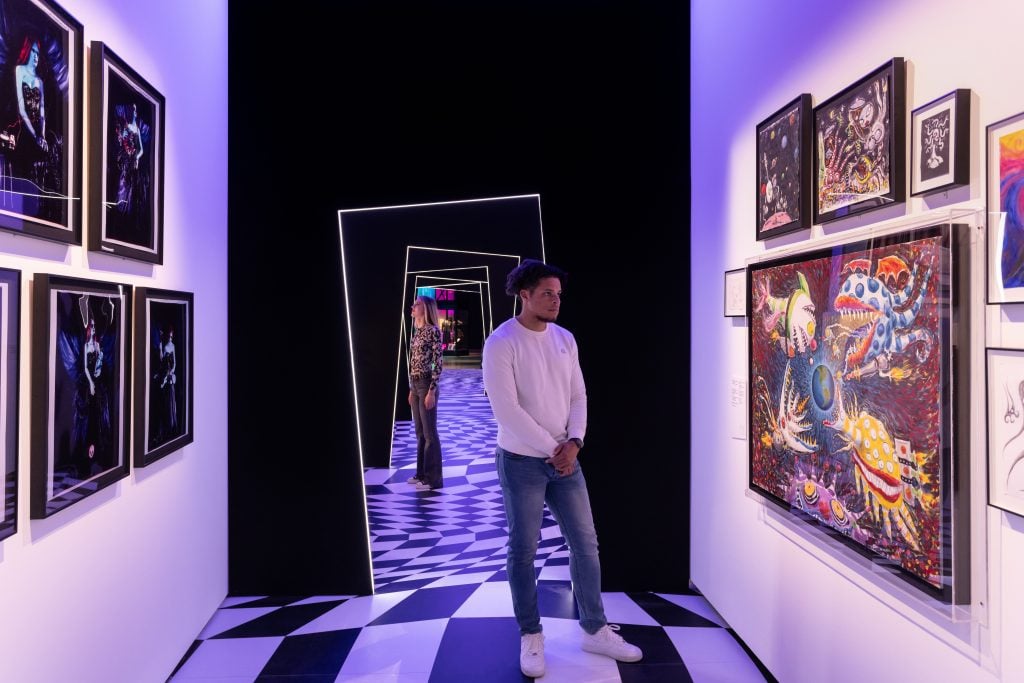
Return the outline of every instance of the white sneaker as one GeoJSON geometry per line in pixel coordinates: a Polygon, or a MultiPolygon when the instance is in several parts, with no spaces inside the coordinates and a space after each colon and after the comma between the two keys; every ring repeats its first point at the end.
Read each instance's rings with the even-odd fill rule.
{"type": "Polygon", "coordinates": [[[528,677],[534,678],[541,677],[545,674],[546,668],[544,656],[544,636],[542,632],[529,634],[522,635],[521,640],[520,666],[523,674],[528,677]]]}
{"type": "Polygon", "coordinates": [[[420,483],[420,479],[418,477],[414,476],[407,479],[407,483],[412,484],[416,484],[420,483]]]}
{"type": "Polygon", "coordinates": [[[582,649],[588,652],[605,655],[622,662],[635,662],[641,660],[643,656],[641,649],[627,642],[616,632],[620,627],[615,624],[606,624],[594,634],[584,633],[582,641],[582,649]]]}

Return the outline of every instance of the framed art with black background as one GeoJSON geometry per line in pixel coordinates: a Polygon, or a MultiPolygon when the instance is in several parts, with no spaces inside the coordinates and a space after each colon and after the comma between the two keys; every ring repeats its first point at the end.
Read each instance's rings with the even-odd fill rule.
{"type": "Polygon", "coordinates": [[[83,25],[55,3],[44,0],[0,0],[0,166],[0,229],[69,244],[81,244],[82,201],[83,57],[83,25]]]}
{"type": "Polygon", "coordinates": [[[90,97],[90,194],[89,249],[157,264],[163,263],[164,163],[165,98],[152,86],[102,42],[92,41],[91,46],[90,97]]]}
{"type": "Polygon", "coordinates": [[[135,359],[133,464],[138,467],[145,466],[193,442],[193,307],[194,297],[193,293],[138,287],[135,292],[135,359]]]}
{"type": "Polygon", "coordinates": [[[33,282],[31,517],[45,518],[107,487],[129,474],[130,352],[132,288],[128,285],[37,273],[33,282]]]}
{"type": "Polygon", "coordinates": [[[812,214],[813,172],[811,95],[803,94],[758,124],[756,130],[757,180],[756,194],[757,218],[756,240],[761,240],[810,227],[812,214]]]}
{"type": "Polygon", "coordinates": [[[903,58],[895,58],[876,69],[814,109],[815,162],[816,172],[814,187],[814,222],[824,223],[903,202],[906,197],[905,160],[906,122],[905,64],[903,58]]]}
{"type": "Polygon", "coordinates": [[[18,396],[20,353],[20,271],[0,268],[0,348],[3,352],[0,356],[0,452],[0,463],[2,467],[4,491],[3,505],[0,509],[0,540],[12,535],[17,532],[18,496],[18,463],[19,421],[18,396]]]}
{"type": "Polygon", "coordinates": [[[926,195],[949,190],[969,183],[970,143],[971,93],[970,89],[958,89],[914,110],[911,114],[911,196],[926,195]]]}

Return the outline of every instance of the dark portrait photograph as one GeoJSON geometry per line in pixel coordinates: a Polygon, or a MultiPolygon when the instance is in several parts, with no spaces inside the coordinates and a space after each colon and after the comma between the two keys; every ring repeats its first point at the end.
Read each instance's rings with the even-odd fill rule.
{"type": "Polygon", "coordinates": [[[148,288],[139,288],[136,292],[136,348],[134,465],[144,466],[192,442],[192,350],[193,294],[148,288]]]}
{"type": "Polygon", "coordinates": [[[34,417],[43,426],[42,430],[36,429],[33,456],[33,516],[46,516],[127,475],[127,413],[125,401],[130,360],[126,354],[130,315],[126,286],[103,284],[77,286],[72,279],[38,275],[36,285],[36,329],[46,327],[36,351],[34,417]]]}
{"type": "Polygon", "coordinates": [[[54,4],[37,0],[0,0],[0,172],[5,180],[0,190],[0,228],[64,242],[80,242],[80,217],[81,93],[82,26],[54,4]]]}
{"type": "Polygon", "coordinates": [[[153,237],[152,183],[155,177],[153,144],[155,130],[153,126],[155,105],[115,74],[110,78],[106,105],[108,114],[106,137],[107,155],[106,184],[107,238],[145,247],[152,247],[153,237]]]}
{"type": "Polygon", "coordinates": [[[18,488],[18,386],[20,349],[20,271],[0,268],[0,347],[3,351],[0,357],[0,454],[4,489],[3,504],[0,508],[0,540],[12,535],[17,532],[18,488]]]}
{"type": "Polygon", "coordinates": [[[92,177],[103,179],[91,192],[94,202],[90,210],[90,249],[162,264],[162,218],[163,128],[164,98],[102,43],[93,42],[91,46],[93,64],[91,74],[92,101],[100,104],[92,114],[91,132],[100,143],[93,146],[92,177]]]}

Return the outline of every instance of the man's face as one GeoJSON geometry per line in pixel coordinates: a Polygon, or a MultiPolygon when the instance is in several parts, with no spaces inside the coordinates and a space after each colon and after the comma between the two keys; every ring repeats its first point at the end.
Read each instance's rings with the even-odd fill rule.
{"type": "Polygon", "coordinates": [[[543,322],[554,322],[557,318],[559,312],[561,296],[561,284],[559,279],[555,277],[548,277],[540,280],[533,290],[522,290],[521,295],[524,313],[543,322]]]}

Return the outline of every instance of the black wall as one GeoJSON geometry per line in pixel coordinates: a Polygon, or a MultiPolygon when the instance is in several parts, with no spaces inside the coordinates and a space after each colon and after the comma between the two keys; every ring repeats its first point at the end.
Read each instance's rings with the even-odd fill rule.
{"type": "MultiPolygon", "coordinates": [[[[388,467],[391,448],[396,404],[403,405],[397,418],[411,420],[406,393],[395,394],[396,365],[403,313],[413,298],[415,279],[405,280],[408,245],[496,254],[512,254],[528,258],[541,258],[542,246],[538,200],[535,195],[482,201],[465,201],[418,206],[345,212],[341,217],[348,313],[352,327],[351,340],[355,358],[354,375],[358,399],[363,461],[365,467],[388,467]]],[[[462,265],[493,265],[506,271],[496,273],[502,290],[510,259],[487,259],[477,254],[450,254],[464,259],[449,261],[462,265]]],[[[409,253],[410,270],[422,268],[429,262],[442,263],[442,254],[434,251],[432,260],[419,252],[414,260],[409,253]]],[[[401,371],[403,387],[408,369],[403,365],[401,371]]]]}
{"type": "MultiPolygon", "coordinates": [[[[588,387],[590,416],[584,462],[601,541],[605,590],[680,590],[688,584],[689,515],[688,346],[687,6],[663,0],[510,0],[506,2],[263,3],[230,2],[229,261],[229,589],[232,594],[367,593],[370,584],[340,274],[337,209],[540,193],[547,260],[570,271],[561,322],[576,334],[588,387]]],[[[721,297],[721,282],[709,283],[709,295],[721,297]]]]}

